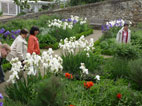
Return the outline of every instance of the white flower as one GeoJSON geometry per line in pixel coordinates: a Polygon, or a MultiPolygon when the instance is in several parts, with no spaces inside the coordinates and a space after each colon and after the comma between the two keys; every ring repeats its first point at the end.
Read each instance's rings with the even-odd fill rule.
{"type": "Polygon", "coordinates": [[[100,76],[98,75],[97,74],[95,78],[98,80],[100,80],[100,76]]]}
{"type": "Polygon", "coordinates": [[[90,57],[89,53],[86,53],[87,57],[90,57]]]}
{"type": "Polygon", "coordinates": [[[83,63],[81,63],[80,69],[81,69],[83,74],[89,74],[88,71],[89,70],[85,68],[85,64],[83,63]]]}

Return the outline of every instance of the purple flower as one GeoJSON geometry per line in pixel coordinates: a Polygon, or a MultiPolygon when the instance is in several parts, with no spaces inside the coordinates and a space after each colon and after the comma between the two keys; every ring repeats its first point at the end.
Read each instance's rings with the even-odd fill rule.
{"type": "Polygon", "coordinates": [[[106,29],[109,30],[109,25],[106,25],[106,29]]]}
{"type": "Polygon", "coordinates": [[[3,99],[3,97],[1,93],[0,94],[0,99],[3,99]]]}
{"type": "Polygon", "coordinates": [[[4,33],[5,29],[3,28],[1,29],[0,30],[0,34],[4,33]]]}
{"type": "Polygon", "coordinates": [[[16,32],[14,30],[10,30],[12,31],[10,32],[14,34],[16,32]]]}
{"type": "Polygon", "coordinates": [[[101,26],[102,31],[105,31],[104,25],[101,26]]]}
{"type": "Polygon", "coordinates": [[[110,25],[108,26],[113,27],[111,23],[108,24],[110,25]]]}
{"type": "Polygon", "coordinates": [[[7,38],[7,35],[11,34],[9,33],[11,32],[7,31],[3,34],[5,38],[6,36],[7,38]]]}
{"type": "Polygon", "coordinates": [[[71,22],[73,20],[70,18],[68,18],[68,22],[71,22]]]}
{"type": "Polygon", "coordinates": [[[17,38],[13,35],[11,35],[11,38],[13,39],[17,38]]]}
{"type": "Polygon", "coordinates": [[[0,106],[3,106],[3,102],[0,102],[0,106]]]}
{"type": "Polygon", "coordinates": [[[17,33],[20,33],[21,30],[19,29],[18,28],[17,33]]]}
{"type": "Polygon", "coordinates": [[[67,20],[63,19],[61,20],[64,22],[67,20]]]}
{"type": "Polygon", "coordinates": [[[76,22],[77,24],[77,20],[73,20],[74,25],[76,22]]]}
{"type": "Polygon", "coordinates": [[[15,34],[19,34],[20,33],[20,29],[18,29],[18,30],[13,33],[15,34]]]}

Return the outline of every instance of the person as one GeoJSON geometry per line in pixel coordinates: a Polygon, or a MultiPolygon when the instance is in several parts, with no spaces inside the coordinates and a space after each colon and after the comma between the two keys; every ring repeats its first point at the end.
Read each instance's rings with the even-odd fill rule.
{"type": "Polygon", "coordinates": [[[5,58],[6,58],[6,57],[9,53],[11,50],[10,46],[7,44],[0,44],[0,83],[4,82],[5,80],[4,79],[4,75],[3,70],[1,64],[2,66],[2,59],[5,58]]]}
{"type": "Polygon", "coordinates": [[[131,39],[131,32],[129,28],[128,30],[128,26],[130,26],[126,23],[125,22],[124,27],[121,28],[117,34],[116,41],[119,43],[129,43],[131,39]]]}
{"type": "Polygon", "coordinates": [[[27,52],[31,54],[34,52],[39,55],[40,55],[40,51],[38,39],[36,36],[39,32],[39,28],[34,26],[33,26],[30,31],[30,34],[28,42],[28,48],[27,52]]]}
{"type": "Polygon", "coordinates": [[[25,39],[28,35],[28,30],[26,29],[22,29],[20,32],[20,34],[14,41],[11,46],[11,51],[8,55],[6,59],[9,61],[13,60],[11,59],[14,58],[18,57],[19,61],[23,62],[26,56],[27,50],[27,43],[25,39]]]}

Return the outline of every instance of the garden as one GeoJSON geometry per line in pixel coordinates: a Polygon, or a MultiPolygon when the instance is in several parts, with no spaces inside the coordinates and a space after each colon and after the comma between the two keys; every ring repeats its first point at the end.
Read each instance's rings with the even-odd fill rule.
{"type": "Polygon", "coordinates": [[[9,106],[142,106],[142,65],[141,48],[142,30],[142,24],[140,23],[135,26],[130,26],[131,32],[131,42],[127,44],[120,44],[116,42],[116,38],[117,32],[121,29],[125,22],[126,21],[120,20],[116,20],[108,22],[102,26],[103,35],[99,40],[95,42],[91,38],[89,42],[84,37],[93,33],[93,29],[89,25],[86,18],[76,16],[72,16],[66,19],[62,17],[50,16],[41,16],[38,21],[33,19],[28,20],[24,20],[20,19],[11,21],[5,24],[0,24],[1,42],[11,44],[16,37],[19,33],[20,29],[25,28],[30,29],[34,25],[40,27],[40,32],[38,36],[40,47],[44,49],[40,56],[34,53],[31,55],[27,54],[25,61],[24,59],[25,64],[23,68],[21,68],[22,64],[16,57],[9,64],[5,59],[5,67],[5,71],[9,71],[10,75],[7,81],[9,84],[5,88],[5,92],[7,96],[0,95],[0,105],[9,106]],[[54,55],[53,49],[62,49],[62,55],[54,55]],[[108,58],[104,57],[108,55],[110,56],[108,58]]]}

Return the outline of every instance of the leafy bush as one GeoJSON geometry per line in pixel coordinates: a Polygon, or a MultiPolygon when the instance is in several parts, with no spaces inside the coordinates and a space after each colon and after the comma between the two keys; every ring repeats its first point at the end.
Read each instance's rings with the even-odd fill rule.
{"type": "Polygon", "coordinates": [[[49,34],[53,36],[57,39],[58,42],[62,39],[68,38],[75,35],[75,32],[72,30],[68,28],[65,30],[62,28],[55,28],[51,30],[50,30],[49,34]]]}
{"type": "Polygon", "coordinates": [[[103,74],[104,77],[116,80],[118,78],[123,78],[121,77],[126,78],[130,75],[129,74],[130,71],[128,65],[128,60],[126,59],[122,59],[124,58],[120,59],[122,58],[110,58],[112,59],[108,59],[105,61],[105,65],[104,65],[102,70],[104,71],[104,76],[103,74]]]}
{"type": "Polygon", "coordinates": [[[88,30],[75,35],[76,39],[79,39],[82,35],[86,36],[93,33],[93,29],[88,29],[88,30]]]}
{"type": "Polygon", "coordinates": [[[137,46],[129,44],[119,44],[116,50],[115,55],[124,59],[124,58],[129,59],[134,59],[139,57],[140,53],[140,51],[137,46]]]}
{"type": "Polygon", "coordinates": [[[94,74],[100,73],[99,68],[99,67],[103,62],[103,58],[100,56],[96,54],[95,56],[93,53],[90,53],[90,57],[89,58],[86,54],[86,52],[80,52],[75,55],[73,54],[70,54],[66,56],[62,56],[63,61],[63,65],[64,69],[63,67],[64,72],[68,72],[74,74],[80,74],[80,70],[79,67],[81,66],[80,63],[84,63],[86,67],[89,71],[89,73],[96,73],[94,74]]]}
{"type": "Polygon", "coordinates": [[[54,76],[54,77],[52,76],[51,78],[44,80],[43,80],[35,85],[35,92],[37,92],[37,96],[36,96],[35,100],[31,101],[33,102],[32,105],[29,106],[64,106],[65,97],[64,92],[64,87],[63,83],[62,83],[60,78],[54,76]]]}
{"type": "Polygon", "coordinates": [[[113,38],[109,39],[108,39],[101,42],[100,45],[99,45],[102,50],[102,54],[109,55],[114,55],[115,52],[117,48],[117,44],[115,39],[113,38]]]}
{"type": "Polygon", "coordinates": [[[128,85],[127,87],[126,84],[124,80],[119,80],[115,82],[114,81],[105,79],[106,80],[102,80],[98,83],[93,85],[95,86],[90,89],[90,91],[91,97],[94,98],[94,104],[92,105],[97,106],[138,106],[142,105],[142,94],[139,92],[134,91],[129,88],[128,89],[128,85]],[[117,94],[119,94],[122,96],[119,98],[117,98],[117,94]]]}
{"type": "Polygon", "coordinates": [[[142,89],[142,76],[141,78],[142,74],[142,58],[135,60],[130,62],[129,65],[130,69],[129,78],[135,83],[136,87],[137,88],[142,89]]]}
{"type": "Polygon", "coordinates": [[[142,49],[142,31],[138,29],[134,28],[136,29],[133,29],[131,36],[131,41],[132,45],[137,45],[139,49],[142,49]]]}

